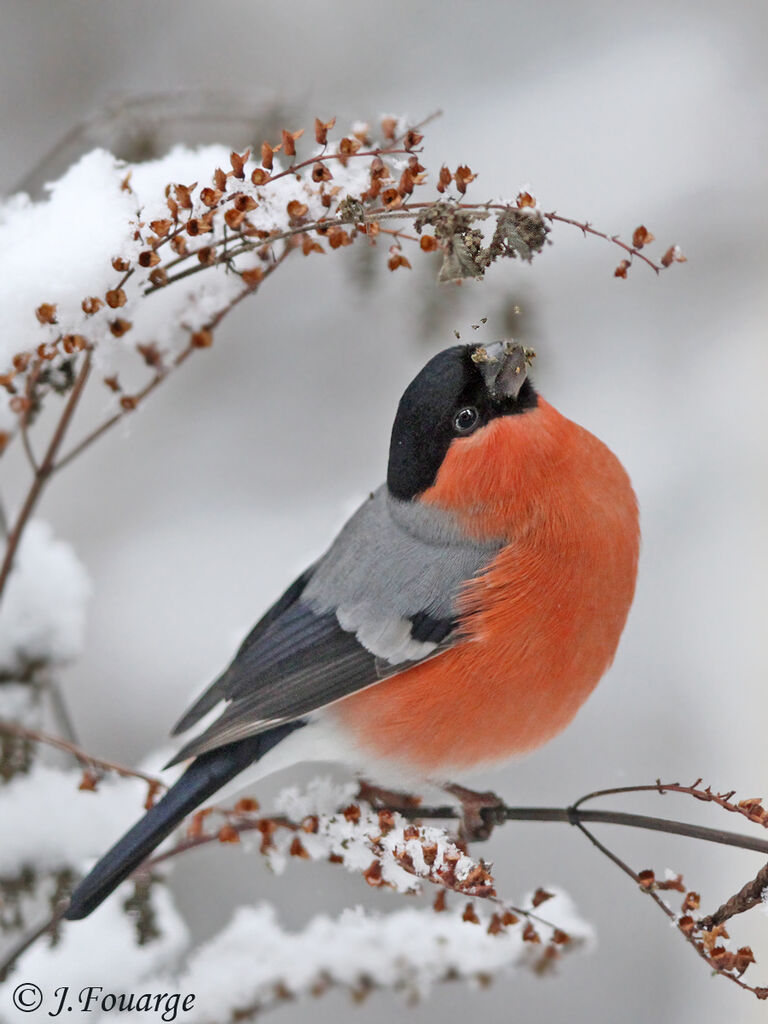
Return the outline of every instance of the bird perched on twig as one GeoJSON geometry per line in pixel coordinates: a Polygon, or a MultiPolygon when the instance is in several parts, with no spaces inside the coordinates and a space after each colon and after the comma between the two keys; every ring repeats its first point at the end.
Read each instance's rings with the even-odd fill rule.
{"type": "Polygon", "coordinates": [[[562,416],[536,393],[529,376],[529,351],[509,341],[486,345],[457,345],[434,356],[403,393],[393,425],[386,482],[351,517],[329,549],[287,589],[246,638],[232,663],[181,719],[174,732],[184,732],[222,703],[223,713],[182,748],[171,764],[192,758],[190,766],[159,802],[113,847],[74,891],[66,916],[81,919],[97,907],[190,812],[256,761],[262,775],[300,760],[336,760],[351,763],[369,779],[428,781],[444,786],[469,772],[521,756],[548,741],[569,723],[613,659],[634,593],[639,541],[637,506],[628,476],[612,452],[589,432],[562,416]]]}

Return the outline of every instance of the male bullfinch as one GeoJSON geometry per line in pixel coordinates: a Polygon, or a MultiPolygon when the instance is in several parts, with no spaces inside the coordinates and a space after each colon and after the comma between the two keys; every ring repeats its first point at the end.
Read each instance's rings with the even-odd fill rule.
{"type": "Polygon", "coordinates": [[[456,345],[434,356],[403,393],[393,425],[386,482],[352,516],[327,551],[293,583],[250,632],[231,664],[181,719],[173,732],[186,731],[222,702],[224,711],[204,731],[189,741],[171,763],[194,759],[171,789],[105,856],[75,890],[66,917],[79,920],[93,911],[190,812],[244,769],[263,758],[262,775],[299,760],[336,760],[352,763],[371,780],[398,777],[446,785],[461,774],[515,758],[545,743],[567,725],[612,661],[634,595],[639,541],[637,504],[628,476],[615,456],[592,434],[562,416],[537,394],[529,378],[525,349],[509,341],[486,345],[456,345]]]}

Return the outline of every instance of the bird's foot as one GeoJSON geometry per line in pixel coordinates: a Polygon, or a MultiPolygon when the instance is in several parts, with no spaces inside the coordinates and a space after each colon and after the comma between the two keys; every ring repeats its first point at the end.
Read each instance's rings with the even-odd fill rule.
{"type": "Polygon", "coordinates": [[[360,780],[356,799],[369,803],[375,809],[386,809],[396,811],[411,811],[419,806],[421,802],[420,797],[409,794],[383,788],[370,783],[365,780],[360,780]]]}
{"type": "Polygon", "coordinates": [[[505,803],[500,797],[491,791],[479,792],[454,784],[442,787],[459,801],[462,811],[462,815],[459,831],[460,838],[466,842],[483,841],[489,838],[495,825],[505,822],[505,803]]]}

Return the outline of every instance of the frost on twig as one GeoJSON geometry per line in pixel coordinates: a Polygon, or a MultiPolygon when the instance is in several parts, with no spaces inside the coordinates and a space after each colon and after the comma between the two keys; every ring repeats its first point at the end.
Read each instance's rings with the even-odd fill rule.
{"type": "MultiPolygon", "coordinates": [[[[235,837],[246,846],[252,837],[275,871],[309,859],[340,864],[379,890],[413,894],[437,889],[438,899],[383,915],[348,909],[337,917],[317,916],[298,932],[286,932],[270,907],[241,908],[223,932],[175,968],[167,960],[172,949],[178,961],[189,942],[163,886],[153,885],[151,899],[139,908],[153,927],[139,951],[131,952],[132,933],[120,908],[131,909],[130,887],[146,875],[146,870],[121,888],[90,919],[62,931],[56,948],[33,947],[18,964],[42,983],[67,975],[69,985],[100,964],[99,982],[107,985],[114,970],[103,963],[102,949],[107,945],[113,962],[125,956],[126,972],[119,984],[197,994],[191,1021],[243,1020],[288,998],[319,996],[332,987],[341,987],[357,998],[376,988],[397,990],[409,998],[425,996],[436,982],[459,978],[483,983],[516,966],[545,972],[565,953],[584,948],[592,930],[576,915],[567,896],[553,889],[541,889],[514,907],[497,897],[488,866],[467,854],[440,828],[412,824],[394,813],[375,811],[363,803],[349,803],[355,787],[334,785],[322,779],[312,782],[304,793],[292,788],[279,796],[274,817],[257,817],[255,801],[243,800],[232,810],[216,809],[193,818],[186,831],[163,848],[151,866],[173,862],[174,856],[206,841],[232,842],[235,837]]],[[[38,830],[15,828],[5,860],[50,872],[67,863],[82,863],[110,832],[120,831],[138,798],[136,780],[110,787],[107,816],[93,815],[75,788],[76,775],[57,772],[45,779],[39,766],[32,775],[7,788],[0,812],[6,822],[21,824],[25,807],[34,802],[36,786],[52,797],[61,819],[53,823],[58,842],[44,844],[41,831],[52,822],[41,822],[38,830]],[[99,829],[87,828],[85,814],[98,821],[99,829]]]]}
{"type": "MultiPolygon", "coordinates": [[[[186,838],[198,843],[211,839],[249,843],[249,836],[258,836],[257,847],[275,871],[283,872],[292,859],[330,861],[362,876],[369,885],[411,895],[435,886],[439,890],[433,908],[413,907],[382,915],[349,909],[336,918],[316,917],[297,935],[285,932],[271,907],[241,908],[222,933],[192,956],[184,973],[177,978],[178,991],[199,994],[191,1020],[243,1020],[286,999],[320,995],[332,987],[342,987],[358,998],[377,988],[395,989],[411,999],[425,996],[434,984],[453,978],[488,983],[495,974],[520,966],[541,971],[551,967],[563,952],[582,948],[592,934],[562,892],[540,890],[514,910],[497,896],[488,866],[463,852],[442,828],[413,824],[392,811],[376,811],[362,801],[352,801],[356,786],[339,786],[317,778],[303,792],[291,787],[277,798],[274,817],[257,817],[254,801],[243,801],[231,812],[219,808],[193,822],[186,838]],[[457,893],[452,907],[447,906],[446,891],[457,893]]],[[[173,847],[155,861],[173,857],[173,847]]],[[[186,849],[183,838],[175,849],[186,849]]]]}

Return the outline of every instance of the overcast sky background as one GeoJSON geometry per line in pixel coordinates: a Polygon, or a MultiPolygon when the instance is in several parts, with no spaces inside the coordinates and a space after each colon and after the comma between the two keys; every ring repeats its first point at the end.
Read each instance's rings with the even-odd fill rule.
{"type": "MultiPolygon", "coordinates": [[[[124,144],[127,119],[105,119],[106,106],[138,94],[175,94],[177,110],[215,112],[213,118],[179,120],[162,131],[241,146],[250,139],[238,116],[286,109],[293,128],[335,114],[341,122],[403,111],[416,120],[440,106],[445,115],[428,130],[427,164],[469,162],[483,196],[511,196],[527,181],[544,206],[626,236],[644,222],[664,247],[678,241],[690,260],[658,277],[638,263],[624,282],[611,276],[620,251],[561,225],[532,267],[509,263],[493,269],[485,283],[438,290],[424,261],[390,276],[381,252],[368,287],[361,286],[358,246],[323,260],[290,262],[227,320],[214,349],[190,361],[122,431],[114,431],[52,486],[41,511],[75,545],[96,583],[85,658],[65,677],[67,698],[82,742],[95,753],[135,762],[162,743],[181,710],[228,659],[235,644],[276,593],[327,544],[345,515],[384,475],[390,424],[400,392],[427,357],[486,315],[489,339],[506,332],[510,307],[519,304],[518,335],[538,350],[534,379],[548,400],[609,443],[627,466],[641,502],[644,542],[637,598],[616,664],[567,732],[522,764],[483,780],[513,802],[562,805],[583,792],[604,786],[698,777],[752,797],[765,788],[765,478],[767,85],[765,4],[576,2],[370,5],[218,1],[5,0],[0,49],[1,189],[60,172],[56,159],[29,175],[60,137],[90,117],[92,126],[61,152],[59,163],[92,142],[124,144]],[[188,100],[202,90],[226,91],[233,99],[188,100]]],[[[599,933],[597,954],[564,963],[557,977],[544,980],[517,973],[480,993],[452,985],[401,1017],[408,1021],[520,1018],[596,1022],[756,1020],[765,1008],[707,971],[658,913],[610,864],[562,826],[522,825],[499,831],[488,847],[502,891],[512,896],[555,882],[568,890],[599,933]]],[[[188,856],[173,877],[178,899],[201,937],[225,923],[237,901],[271,898],[293,927],[313,913],[361,902],[388,910],[402,897],[361,891],[362,883],[321,865],[295,867],[288,880],[268,877],[262,864],[228,847],[188,856]]],[[[673,867],[705,894],[707,910],[735,891],[761,864],[755,855],[606,829],[606,837],[636,869],[673,867]]],[[[285,1007],[273,1019],[292,1024],[319,1012],[348,1023],[389,1018],[395,998],[384,993],[360,1008],[333,994],[316,1006],[285,1007]]],[[[755,915],[736,932],[762,950],[768,973],[768,919],[755,915]]],[[[671,816],[693,810],[669,798],[623,805],[671,816]]],[[[12,494],[21,465],[10,461],[2,491],[12,494]]],[[[308,774],[295,772],[264,788],[266,793],[308,774]]]]}

